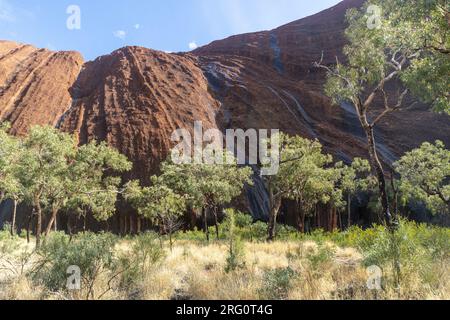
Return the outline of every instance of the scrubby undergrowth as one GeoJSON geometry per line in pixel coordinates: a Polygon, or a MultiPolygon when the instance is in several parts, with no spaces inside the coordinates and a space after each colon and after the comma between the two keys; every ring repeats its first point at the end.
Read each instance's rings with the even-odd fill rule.
{"type": "Polygon", "coordinates": [[[83,233],[72,238],[62,233],[54,233],[46,239],[41,249],[37,252],[20,237],[12,237],[5,231],[0,233],[0,299],[231,299],[441,299],[450,299],[449,274],[450,230],[404,222],[394,237],[382,227],[377,226],[364,231],[355,227],[345,232],[329,234],[317,232],[306,236],[285,228],[279,231],[279,240],[271,243],[263,242],[263,225],[254,224],[237,215],[233,231],[225,222],[220,228],[221,239],[207,243],[202,232],[178,233],[172,251],[167,241],[152,233],[124,239],[108,234],[83,233]],[[67,269],[71,266],[79,266],[81,273],[80,290],[67,290],[67,269]],[[366,268],[371,266],[378,266],[383,274],[380,290],[370,290],[367,285],[370,276],[366,268]],[[394,261],[399,261],[400,273],[396,273],[394,261]]]}

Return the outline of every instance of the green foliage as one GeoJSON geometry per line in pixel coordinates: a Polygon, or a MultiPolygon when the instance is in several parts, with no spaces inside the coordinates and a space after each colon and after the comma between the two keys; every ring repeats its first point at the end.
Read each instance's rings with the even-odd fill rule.
{"type": "Polygon", "coordinates": [[[235,198],[240,195],[245,184],[253,184],[250,178],[253,172],[249,167],[238,168],[235,160],[232,156],[225,153],[226,164],[174,164],[169,160],[163,163],[161,167],[161,176],[153,178],[154,184],[162,185],[166,185],[180,195],[186,195],[188,200],[189,205],[195,208],[213,208],[229,204],[235,198]]]}
{"type": "MultiPolygon", "coordinates": [[[[433,104],[435,110],[450,113],[450,107],[448,90],[449,86],[450,60],[449,56],[450,40],[448,33],[448,3],[444,0],[393,0],[373,0],[368,2],[360,9],[350,9],[347,14],[349,26],[345,33],[350,44],[343,49],[347,61],[345,65],[338,63],[334,69],[328,71],[328,81],[325,87],[327,95],[333,98],[336,103],[340,103],[344,101],[351,102],[356,106],[360,104],[358,99],[370,90],[376,87],[375,94],[384,94],[384,85],[388,82],[395,79],[400,80],[413,94],[424,102],[433,104]],[[369,15],[366,11],[370,5],[375,5],[381,8],[381,15],[379,19],[379,25],[372,28],[368,28],[369,15]]],[[[403,106],[394,107],[395,103],[390,106],[392,111],[403,106]]]]}
{"type": "Polygon", "coordinates": [[[446,149],[442,142],[438,141],[435,144],[425,143],[419,148],[405,154],[399,161],[394,164],[395,169],[401,176],[399,188],[405,202],[411,200],[420,201],[424,203],[432,213],[450,213],[450,151],[446,149]]]}
{"type": "Polygon", "coordinates": [[[99,234],[89,233],[83,233],[78,235],[72,239],[63,233],[54,233],[46,239],[39,252],[39,262],[38,266],[33,272],[33,276],[36,281],[52,291],[65,291],[68,277],[67,271],[70,266],[77,266],[81,269],[82,288],[86,289],[91,288],[102,273],[114,268],[114,248],[117,241],[116,237],[110,234],[103,233],[99,234]]]}
{"type": "Polygon", "coordinates": [[[266,240],[267,236],[267,231],[268,227],[267,223],[265,223],[261,221],[258,221],[253,224],[247,228],[244,228],[239,230],[239,235],[240,233],[242,239],[245,239],[251,241],[262,241],[266,240]]]}
{"type": "Polygon", "coordinates": [[[186,209],[186,204],[185,197],[177,194],[168,187],[164,185],[160,185],[141,188],[136,180],[127,184],[125,194],[124,196],[126,200],[130,201],[134,207],[138,210],[139,214],[146,218],[151,220],[156,226],[160,226],[162,228],[168,227],[177,222],[184,213],[186,209]]]}
{"type": "Polygon", "coordinates": [[[116,208],[117,196],[120,191],[121,178],[113,175],[120,174],[131,170],[132,165],[125,156],[120,154],[117,150],[107,146],[106,143],[98,143],[94,141],[78,148],[74,159],[70,161],[67,173],[69,179],[66,183],[67,208],[74,209],[82,208],[90,211],[98,221],[105,221],[111,217],[115,212],[116,208]]]}
{"type": "Polygon", "coordinates": [[[260,292],[261,299],[266,300],[282,300],[286,299],[290,289],[292,288],[292,281],[297,275],[295,271],[292,268],[289,267],[285,268],[281,268],[273,270],[269,270],[265,272],[263,279],[263,285],[260,292]]]}
{"type": "Polygon", "coordinates": [[[49,213],[53,214],[46,231],[50,231],[51,226],[59,211],[63,209],[76,211],[85,214],[88,209],[96,219],[103,221],[111,217],[115,211],[121,178],[114,175],[123,173],[131,169],[131,163],[121,154],[104,143],[93,142],[81,147],[77,146],[74,137],[49,126],[42,127],[38,126],[32,127],[28,135],[22,139],[12,137],[7,133],[8,125],[3,125],[0,129],[0,200],[6,197],[13,200],[17,203],[25,199],[35,210],[38,217],[38,224],[36,240],[40,244],[41,222],[44,214],[49,213]]]}
{"type": "Polygon", "coordinates": [[[228,255],[226,259],[226,263],[225,272],[228,273],[244,267],[245,265],[245,256],[244,247],[242,242],[238,235],[236,235],[236,214],[234,210],[230,209],[226,211],[227,218],[228,242],[229,242],[228,249],[228,255]]]}
{"type": "Polygon", "coordinates": [[[450,229],[420,225],[402,220],[398,229],[394,234],[383,226],[375,226],[364,231],[357,227],[353,227],[345,233],[345,239],[341,239],[341,245],[353,246],[358,248],[363,256],[363,264],[366,266],[376,265],[383,269],[387,279],[397,285],[407,286],[409,281],[414,281],[410,278],[418,274],[423,278],[434,281],[438,280],[432,274],[438,271],[429,268],[438,262],[444,265],[448,262],[449,257],[450,229]]]}
{"type": "Polygon", "coordinates": [[[244,213],[243,213],[239,211],[235,211],[234,216],[235,223],[236,227],[241,228],[245,228],[250,227],[253,223],[253,219],[251,215],[244,213]]]}
{"type": "Polygon", "coordinates": [[[333,169],[329,169],[328,166],[332,161],[332,157],[323,153],[321,144],[317,141],[311,141],[298,136],[292,137],[282,134],[280,136],[282,148],[281,149],[281,164],[279,173],[271,182],[276,185],[276,189],[281,191],[285,197],[294,200],[299,201],[303,209],[308,213],[319,202],[324,203],[333,202],[338,204],[341,200],[341,196],[335,188],[336,175],[333,169]]]}
{"type": "Polygon", "coordinates": [[[141,265],[145,267],[148,264],[154,264],[164,258],[165,254],[159,245],[158,237],[156,233],[150,232],[145,233],[135,237],[133,247],[132,249],[133,255],[139,263],[141,265]]]}
{"type": "Polygon", "coordinates": [[[119,260],[115,269],[123,270],[120,279],[120,286],[128,290],[139,285],[149,273],[153,267],[165,257],[165,253],[160,244],[157,233],[148,232],[135,237],[132,239],[131,250],[128,250],[119,255],[119,260]]]}
{"type": "Polygon", "coordinates": [[[69,135],[58,131],[51,127],[33,127],[24,141],[25,151],[21,159],[20,178],[26,189],[28,200],[35,206],[39,203],[44,204],[53,193],[63,192],[65,188],[68,160],[74,157],[76,153],[75,142],[73,138],[69,135]]]}
{"type": "Polygon", "coordinates": [[[272,239],[275,235],[271,233],[275,226],[276,219],[283,199],[288,199],[295,200],[302,211],[302,217],[310,216],[314,214],[314,209],[318,203],[331,204],[338,208],[343,206],[343,199],[342,190],[338,188],[339,176],[338,169],[331,167],[332,157],[322,152],[323,146],[317,141],[313,141],[297,136],[292,137],[281,132],[279,135],[280,147],[280,167],[277,175],[266,177],[266,183],[269,194],[271,212],[270,213],[269,239],[272,239]]]}
{"type": "Polygon", "coordinates": [[[20,200],[23,196],[23,187],[20,182],[18,172],[20,159],[22,158],[23,148],[19,139],[13,137],[7,133],[9,126],[8,124],[0,125],[0,202],[5,199],[13,199],[20,200]]]}
{"type": "Polygon", "coordinates": [[[352,195],[358,192],[363,191],[368,191],[374,189],[376,186],[376,179],[371,174],[371,168],[369,163],[367,160],[359,158],[355,158],[350,166],[345,166],[342,162],[338,162],[335,166],[336,172],[340,177],[338,184],[343,193],[348,195],[352,195]]]}

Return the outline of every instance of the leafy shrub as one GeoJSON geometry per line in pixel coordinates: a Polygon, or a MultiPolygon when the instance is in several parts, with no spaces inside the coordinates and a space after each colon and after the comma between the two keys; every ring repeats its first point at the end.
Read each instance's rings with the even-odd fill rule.
{"type": "Polygon", "coordinates": [[[434,233],[431,229],[409,222],[401,221],[398,229],[393,233],[383,227],[375,227],[364,232],[358,242],[358,246],[364,258],[363,263],[366,266],[376,265],[384,270],[384,278],[387,284],[392,284],[396,290],[401,286],[404,287],[418,281],[427,281],[426,278],[431,280],[430,273],[430,266],[434,265],[433,252],[442,252],[439,248],[435,249],[432,244],[428,249],[421,238],[431,236],[426,236],[429,232],[434,233]]]}
{"type": "Polygon", "coordinates": [[[288,267],[286,268],[280,268],[273,270],[269,270],[265,272],[263,279],[263,283],[262,287],[259,291],[261,299],[266,300],[282,300],[287,298],[289,291],[292,287],[292,279],[296,277],[296,272],[292,268],[288,267]]]}
{"type": "MultiPolygon", "coordinates": [[[[277,240],[284,241],[296,241],[301,239],[303,235],[302,234],[298,232],[298,230],[293,227],[285,225],[277,225],[276,231],[277,239],[277,240]]],[[[267,232],[267,227],[266,229],[266,234],[267,232]]]]}
{"type": "Polygon", "coordinates": [[[205,235],[203,231],[196,228],[192,230],[184,232],[177,232],[174,237],[177,240],[193,241],[198,242],[204,242],[206,243],[205,235]]]}
{"type": "Polygon", "coordinates": [[[95,282],[103,272],[114,269],[114,247],[118,238],[110,234],[106,233],[95,234],[93,233],[81,233],[72,239],[64,233],[52,233],[45,241],[39,251],[39,265],[33,272],[33,279],[52,291],[64,291],[66,288],[68,275],[67,271],[70,266],[76,266],[80,268],[81,274],[81,282],[82,290],[85,290],[87,300],[93,296],[92,289],[95,282]]]}
{"type": "Polygon", "coordinates": [[[235,215],[235,223],[236,227],[241,228],[250,228],[253,223],[253,219],[251,215],[245,213],[239,212],[241,211],[236,211],[234,215],[235,215]]]}
{"type": "Polygon", "coordinates": [[[311,270],[319,271],[324,264],[331,262],[335,255],[335,248],[329,245],[324,244],[320,244],[317,250],[317,251],[308,252],[306,256],[307,259],[311,266],[311,270]]]}
{"type": "Polygon", "coordinates": [[[379,225],[374,225],[373,227],[365,230],[361,229],[360,227],[354,226],[340,234],[341,238],[335,242],[343,246],[359,248],[362,251],[364,251],[372,246],[374,242],[378,239],[379,235],[386,232],[386,227],[379,225]]]}
{"type": "Polygon", "coordinates": [[[237,231],[242,239],[249,241],[265,241],[267,238],[267,229],[268,227],[266,223],[259,221],[257,222],[252,224],[244,228],[239,228],[237,231]]]}
{"type": "Polygon", "coordinates": [[[447,261],[450,257],[450,229],[446,228],[434,227],[430,227],[423,224],[418,226],[414,224],[404,224],[405,228],[409,226],[410,230],[410,236],[418,239],[423,247],[427,249],[428,252],[433,260],[437,260],[442,262],[447,261]]]}
{"type": "Polygon", "coordinates": [[[151,267],[153,266],[164,258],[165,254],[164,250],[160,246],[158,234],[152,232],[148,232],[135,237],[132,241],[132,245],[131,250],[125,252],[119,256],[119,261],[115,268],[119,271],[122,270],[120,285],[123,288],[128,289],[135,286],[144,279],[149,272],[151,267]]]}

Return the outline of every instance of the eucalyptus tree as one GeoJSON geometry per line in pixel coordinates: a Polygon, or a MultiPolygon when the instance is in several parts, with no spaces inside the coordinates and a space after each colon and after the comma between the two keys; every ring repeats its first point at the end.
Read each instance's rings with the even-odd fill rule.
{"type": "Polygon", "coordinates": [[[222,163],[207,164],[209,163],[189,164],[175,164],[169,160],[163,163],[161,167],[161,174],[157,179],[157,183],[166,185],[180,195],[186,195],[188,205],[197,209],[202,209],[204,226],[207,239],[209,242],[208,214],[208,210],[212,211],[215,222],[217,239],[219,238],[218,217],[218,207],[226,205],[241,194],[243,189],[246,184],[250,185],[253,183],[251,179],[253,172],[250,167],[239,167],[234,157],[227,152],[223,152],[222,163]]]}
{"type": "Polygon", "coordinates": [[[419,148],[407,153],[394,165],[395,169],[400,176],[399,189],[405,201],[416,200],[423,202],[432,213],[450,213],[450,152],[441,141],[436,141],[435,144],[425,143],[419,148]]]}
{"type": "Polygon", "coordinates": [[[82,208],[89,211],[97,221],[107,221],[116,211],[116,205],[118,197],[123,191],[121,187],[122,181],[121,175],[132,169],[132,163],[123,155],[115,149],[109,146],[104,142],[99,143],[94,141],[78,148],[75,158],[69,168],[69,172],[71,179],[71,188],[73,189],[68,206],[70,209],[82,208]]]}
{"type": "Polygon", "coordinates": [[[169,235],[169,239],[171,250],[173,245],[173,233],[179,228],[181,219],[186,209],[186,198],[176,193],[168,187],[162,184],[148,187],[141,187],[138,181],[131,181],[126,186],[124,194],[124,198],[132,204],[137,210],[140,215],[150,220],[154,225],[159,227],[160,231],[160,235],[166,234],[169,235]]]}
{"type": "Polygon", "coordinates": [[[62,209],[69,211],[81,211],[85,215],[87,210],[92,214],[95,219],[99,221],[104,221],[110,218],[115,212],[118,195],[123,191],[120,188],[122,181],[121,174],[131,170],[132,165],[125,156],[121,154],[116,150],[108,146],[105,142],[99,143],[93,141],[88,144],[76,148],[76,151],[72,158],[68,158],[66,174],[60,179],[65,188],[61,189],[54,185],[50,186],[47,194],[47,198],[51,214],[46,230],[47,235],[55,223],[58,212],[62,209]]]}
{"type": "Polygon", "coordinates": [[[13,201],[13,209],[11,223],[11,233],[13,236],[15,232],[17,208],[18,204],[23,200],[24,192],[24,188],[19,179],[19,162],[23,155],[23,148],[20,140],[8,134],[9,124],[0,125],[0,205],[3,200],[7,199],[13,201]]]}
{"type": "Polygon", "coordinates": [[[375,127],[391,113],[410,108],[414,105],[413,96],[432,105],[434,109],[440,112],[450,113],[449,95],[448,90],[450,83],[449,77],[450,67],[449,6],[447,0],[374,0],[366,3],[361,9],[350,9],[347,14],[349,26],[345,33],[349,44],[344,48],[345,62],[336,61],[336,66],[324,65],[323,60],[315,63],[315,66],[327,70],[328,77],[325,90],[335,103],[351,102],[354,107],[367,138],[368,151],[372,168],[376,174],[384,218],[390,227],[395,228],[396,224],[390,210],[384,169],[378,154],[375,136],[375,127]],[[405,88],[397,91],[391,89],[395,85],[405,88]],[[375,108],[380,100],[381,109],[375,108]],[[367,12],[376,12],[368,16],[367,12]]]}
{"type": "Polygon", "coordinates": [[[268,240],[271,241],[275,238],[275,232],[277,220],[282,201],[284,199],[290,199],[294,200],[298,203],[300,212],[298,218],[297,224],[300,231],[304,230],[305,217],[313,213],[313,208],[320,203],[333,203],[338,207],[341,201],[340,190],[335,187],[338,176],[331,165],[332,161],[332,157],[323,153],[321,144],[317,141],[313,141],[297,136],[291,136],[281,133],[279,134],[280,148],[280,167],[277,175],[269,176],[265,177],[266,185],[269,193],[270,205],[270,215],[268,229],[268,240]]]}
{"type": "Polygon", "coordinates": [[[347,227],[350,227],[352,223],[351,218],[351,207],[352,197],[357,193],[363,191],[368,191],[376,188],[376,183],[375,178],[371,174],[371,168],[369,163],[367,160],[359,158],[355,158],[350,166],[345,165],[342,163],[336,163],[336,171],[339,176],[338,186],[341,190],[346,199],[347,209],[347,227]]]}
{"type": "Polygon", "coordinates": [[[47,235],[55,223],[58,214],[62,209],[71,210],[89,210],[97,220],[103,221],[109,218],[115,211],[117,196],[120,192],[121,177],[116,175],[130,170],[132,165],[124,156],[104,143],[93,142],[83,146],[78,147],[73,136],[48,126],[44,127],[32,127],[29,133],[23,140],[23,149],[18,165],[18,177],[24,191],[24,197],[33,206],[33,212],[36,216],[36,247],[40,248],[44,214],[49,212],[49,221],[46,228],[47,235]]]}
{"type": "Polygon", "coordinates": [[[41,243],[41,238],[43,218],[43,209],[48,203],[50,195],[56,190],[63,191],[66,187],[65,182],[67,178],[68,166],[68,160],[73,158],[76,153],[76,146],[75,139],[68,134],[60,132],[50,126],[42,127],[35,126],[31,128],[29,134],[23,141],[25,150],[20,160],[19,178],[22,184],[25,188],[25,199],[33,206],[33,210],[36,215],[36,228],[35,232],[36,240],[36,247],[39,248],[41,243]]]}

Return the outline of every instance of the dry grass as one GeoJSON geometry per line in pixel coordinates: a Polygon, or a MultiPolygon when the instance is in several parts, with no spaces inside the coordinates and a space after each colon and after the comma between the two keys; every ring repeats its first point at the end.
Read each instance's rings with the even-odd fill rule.
{"type": "MultiPolygon", "coordinates": [[[[227,249],[226,243],[214,243],[206,246],[195,242],[179,241],[172,251],[166,249],[167,253],[163,261],[149,268],[144,280],[133,288],[116,288],[104,296],[103,299],[141,299],[148,300],[193,299],[256,300],[265,298],[261,290],[267,286],[286,290],[286,299],[300,300],[307,299],[450,299],[448,265],[434,265],[430,267],[429,280],[426,284],[422,277],[410,270],[405,271],[404,280],[400,289],[386,287],[384,291],[376,292],[368,290],[366,286],[367,278],[366,270],[361,266],[362,256],[357,250],[350,248],[340,248],[330,243],[321,246],[312,241],[301,242],[245,243],[245,267],[230,273],[225,272],[227,249]],[[272,270],[292,270],[292,275],[286,288],[277,283],[268,283],[267,274],[272,270]],[[321,258],[322,252],[332,252],[330,257],[321,258]],[[439,275],[439,279],[433,279],[431,275],[439,275]]],[[[44,288],[35,286],[27,277],[3,273],[0,277],[0,299],[18,299],[22,300],[45,299],[74,299],[80,297],[59,293],[48,293],[44,288]]],[[[96,285],[96,292],[102,292],[107,286],[105,279],[100,279],[96,285]]],[[[123,252],[129,250],[130,242],[122,241],[116,250],[123,252]]]]}

